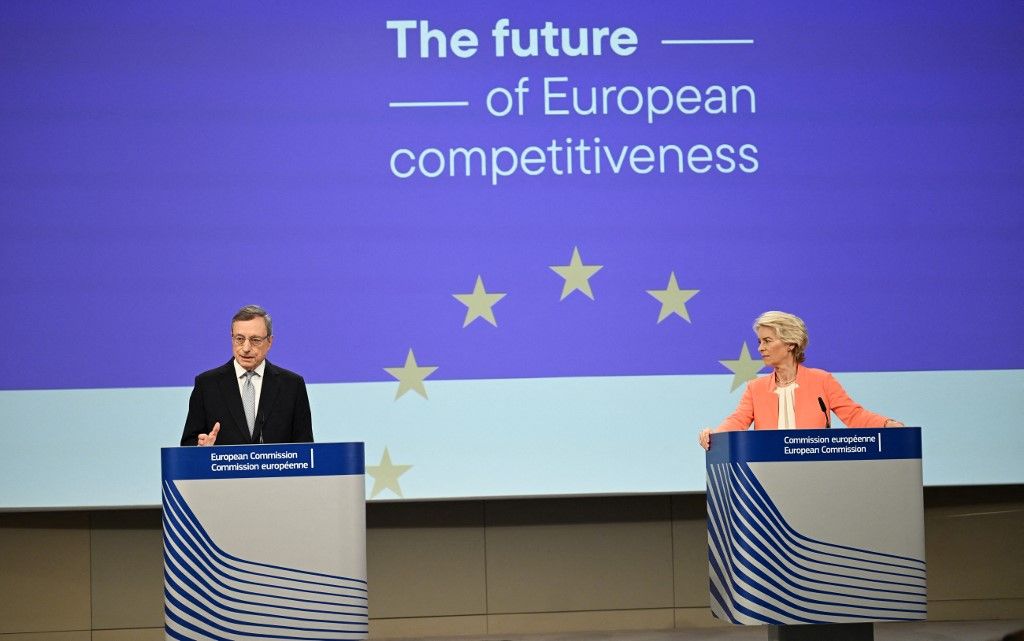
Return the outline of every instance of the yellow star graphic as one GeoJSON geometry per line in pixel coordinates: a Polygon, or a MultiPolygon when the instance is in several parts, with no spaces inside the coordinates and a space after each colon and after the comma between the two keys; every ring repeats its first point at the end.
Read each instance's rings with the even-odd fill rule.
{"type": "Polygon", "coordinates": [[[744,340],[739,358],[735,360],[724,360],[718,361],[724,366],[733,372],[734,376],[730,392],[734,391],[743,384],[755,378],[759,372],[764,366],[762,361],[752,359],[745,341],[744,340]]]}
{"type": "Polygon", "coordinates": [[[560,300],[564,300],[571,292],[579,290],[593,301],[594,297],[588,279],[604,267],[600,265],[583,265],[579,252],[578,247],[574,247],[572,257],[569,265],[561,266],[550,266],[551,269],[565,279],[560,300]]]}
{"type": "Polygon", "coordinates": [[[371,492],[371,498],[375,497],[381,492],[386,489],[390,490],[399,497],[403,497],[398,478],[410,469],[413,465],[396,465],[392,463],[387,447],[385,447],[382,457],[380,461],[379,465],[369,465],[365,467],[366,472],[375,480],[371,492]]]}
{"type": "Polygon", "coordinates": [[[458,301],[467,306],[467,310],[463,326],[464,328],[478,318],[483,318],[493,326],[497,326],[492,307],[507,295],[503,293],[487,293],[481,278],[478,274],[472,294],[452,294],[458,301]]]}
{"type": "Polygon", "coordinates": [[[670,275],[667,287],[663,290],[646,290],[649,294],[661,302],[661,307],[658,319],[658,324],[674,313],[688,322],[691,322],[685,303],[699,292],[699,290],[680,290],[673,270],[670,275]]]}
{"type": "Polygon", "coordinates": [[[410,390],[414,390],[426,400],[427,396],[423,381],[438,368],[434,366],[418,366],[412,349],[410,347],[405,363],[403,367],[387,367],[383,369],[398,380],[400,384],[396,393],[395,401],[410,390]]]}

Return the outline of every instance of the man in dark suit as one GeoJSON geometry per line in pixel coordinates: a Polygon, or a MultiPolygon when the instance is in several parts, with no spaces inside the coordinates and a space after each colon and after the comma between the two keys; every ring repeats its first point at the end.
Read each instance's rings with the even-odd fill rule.
{"type": "Polygon", "coordinates": [[[304,380],[298,374],[271,364],[266,358],[273,341],[271,316],[261,306],[249,305],[240,309],[232,319],[231,332],[234,358],[226,364],[198,375],[189,402],[189,408],[180,445],[222,445],[268,443],[313,442],[311,413],[304,380]]]}

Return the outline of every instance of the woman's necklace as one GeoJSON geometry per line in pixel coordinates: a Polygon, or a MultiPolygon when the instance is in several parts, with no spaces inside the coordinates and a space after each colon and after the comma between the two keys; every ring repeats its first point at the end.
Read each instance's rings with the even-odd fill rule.
{"type": "Polygon", "coordinates": [[[795,382],[798,369],[799,366],[797,365],[792,377],[784,381],[780,379],[779,374],[777,369],[775,375],[775,379],[777,387],[784,387],[791,384],[791,383],[795,382]]]}

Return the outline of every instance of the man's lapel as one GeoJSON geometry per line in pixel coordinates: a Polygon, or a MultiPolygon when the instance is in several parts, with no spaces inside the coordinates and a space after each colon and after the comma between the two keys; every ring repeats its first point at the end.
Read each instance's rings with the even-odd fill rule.
{"type": "Polygon", "coordinates": [[[275,404],[280,388],[279,374],[276,367],[267,361],[264,370],[259,406],[257,412],[253,437],[253,441],[257,443],[267,439],[262,432],[266,424],[266,419],[275,404]]]}

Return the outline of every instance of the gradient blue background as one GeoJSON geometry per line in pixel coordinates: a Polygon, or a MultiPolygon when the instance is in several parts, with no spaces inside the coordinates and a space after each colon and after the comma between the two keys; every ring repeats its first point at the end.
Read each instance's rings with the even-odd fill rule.
{"type": "MultiPolygon", "coordinates": [[[[188,2],[160,5],[113,2],[5,2],[0,8],[0,336],[4,336],[0,391],[188,388],[196,372],[228,360],[228,319],[238,306],[255,301],[272,310],[277,338],[270,360],[302,373],[310,384],[393,383],[383,368],[401,365],[410,346],[421,363],[439,367],[429,381],[728,375],[719,360],[736,358],[754,317],[768,308],[801,314],[812,331],[808,364],[837,372],[1012,372],[1011,390],[1020,382],[1024,229],[1024,128],[1024,7],[1018,2],[823,5],[809,2],[473,3],[299,3],[188,2]],[[395,178],[387,163],[395,148],[546,145],[567,137],[620,145],[756,144],[759,169],[753,174],[515,175],[492,186],[489,177],[395,178]],[[750,85],[757,93],[757,113],[666,115],[653,124],[626,115],[543,117],[538,95],[544,76],[568,76],[578,85],[750,85]],[[629,26],[641,40],[633,56],[494,58],[489,31],[501,16],[518,26],[629,26]],[[426,19],[449,32],[470,27],[481,37],[480,51],[470,59],[398,59],[388,19],[426,19]],[[605,266],[591,281],[596,300],[575,293],[560,303],[561,280],[548,266],[566,264],[575,245],[587,263],[605,266]],[[531,77],[531,110],[523,117],[495,118],[482,105],[491,87],[513,87],[521,76],[531,77]],[[451,294],[469,292],[478,273],[489,290],[508,294],[495,308],[497,329],[479,320],[463,329],[464,308],[451,294]],[[645,290],[663,288],[674,271],[682,288],[701,290],[687,305],[692,324],[674,316],[657,324],[658,304],[645,290]],[[750,46],[668,47],[663,38],[754,38],[750,46]],[[470,100],[466,109],[388,109],[394,100],[470,100]]],[[[136,430],[157,429],[164,445],[175,444],[186,406],[154,412],[111,402],[136,430]]],[[[101,433],[110,427],[79,423],[72,403],[53,432],[101,433]]],[[[4,430],[28,430],[9,393],[0,407],[4,430]]],[[[949,391],[948,404],[969,417],[973,400],[949,391]]],[[[990,407],[1007,431],[1020,420],[1006,408],[990,407]]],[[[569,408],[536,408],[555,427],[569,408]]],[[[680,421],[678,434],[688,445],[697,426],[680,421]]],[[[345,416],[344,408],[314,407],[314,416],[345,416]]],[[[431,427],[439,439],[466,425],[431,427]]],[[[1022,453],[1021,437],[1011,435],[1010,452],[1022,453]]],[[[875,397],[857,399],[880,411],[875,397]]],[[[590,439],[574,432],[566,444],[590,439]]],[[[624,482],[621,491],[646,490],[624,482]]]]}

